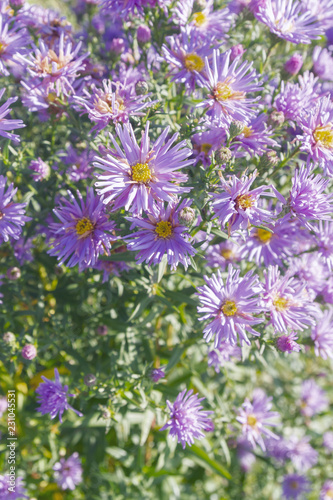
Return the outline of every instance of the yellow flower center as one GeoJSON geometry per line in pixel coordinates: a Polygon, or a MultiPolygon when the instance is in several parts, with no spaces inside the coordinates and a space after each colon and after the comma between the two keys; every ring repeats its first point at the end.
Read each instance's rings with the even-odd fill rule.
{"type": "Polygon", "coordinates": [[[288,299],[284,298],[285,297],[276,296],[276,297],[273,301],[273,305],[278,312],[282,312],[286,310],[288,307],[289,303],[288,299]]]}
{"type": "Polygon", "coordinates": [[[227,300],[222,307],[222,311],[225,316],[234,316],[237,312],[237,307],[235,302],[230,300],[227,300]]]}
{"type": "Polygon", "coordinates": [[[253,415],[251,414],[247,416],[247,424],[252,427],[255,427],[257,422],[257,418],[253,415]]]}
{"type": "Polygon", "coordinates": [[[7,46],[8,45],[3,42],[0,42],[0,54],[4,52],[7,46]]]}
{"type": "Polygon", "coordinates": [[[251,127],[245,126],[244,127],[244,128],[242,132],[246,138],[250,137],[252,135],[253,131],[251,127]]]}
{"type": "Polygon", "coordinates": [[[76,231],[78,235],[83,236],[87,236],[94,228],[93,223],[87,218],[83,218],[79,220],[76,225],[76,231]]]}
{"type": "Polygon", "coordinates": [[[223,82],[218,82],[214,90],[214,98],[219,101],[224,101],[230,99],[237,100],[242,99],[245,97],[245,93],[240,91],[234,91],[231,86],[230,83],[231,83],[231,79],[229,78],[223,82]]]}
{"type": "Polygon", "coordinates": [[[190,53],[185,56],[184,61],[185,68],[189,71],[194,71],[201,72],[205,66],[204,61],[202,58],[195,53],[190,53]]]}
{"type": "Polygon", "coordinates": [[[317,127],[313,133],[314,138],[316,142],[320,142],[323,147],[329,149],[333,149],[333,132],[332,123],[331,125],[330,123],[325,126],[321,126],[317,127]]]}
{"type": "Polygon", "coordinates": [[[253,206],[253,201],[252,196],[248,194],[243,194],[245,195],[240,195],[236,197],[235,201],[236,205],[236,209],[240,207],[241,208],[244,210],[253,206]]]}
{"type": "Polygon", "coordinates": [[[3,211],[2,213],[0,210],[0,221],[4,216],[3,211]]]}
{"type": "Polygon", "coordinates": [[[231,259],[233,256],[233,251],[231,249],[225,248],[221,250],[221,255],[227,260],[231,259]]]}
{"type": "Polygon", "coordinates": [[[203,26],[206,22],[207,19],[205,14],[203,13],[205,12],[198,12],[193,15],[193,21],[196,26],[199,27],[203,26]]]}
{"type": "Polygon", "coordinates": [[[201,152],[203,152],[207,155],[209,152],[212,146],[212,144],[207,143],[203,143],[201,146],[201,152]]]}
{"type": "Polygon", "coordinates": [[[148,165],[148,163],[140,164],[142,163],[137,163],[137,164],[131,167],[132,175],[132,180],[139,183],[146,183],[150,181],[152,177],[151,171],[148,165]]]}
{"type": "Polygon", "coordinates": [[[333,489],[330,489],[325,492],[326,497],[331,498],[333,498],[333,489]]]}
{"type": "Polygon", "coordinates": [[[157,223],[155,231],[160,238],[164,238],[165,239],[169,237],[172,233],[172,226],[170,222],[168,221],[161,221],[157,223]]]}
{"type": "Polygon", "coordinates": [[[291,488],[297,490],[299,487],[299,483],[296,481],[292,481],[290,484],[291,488]]]}
{"type": "Polygon", "coordinates": [[[273,235],[273,233],[272,233],[267,230],[259,228],[256,233],[256,237],[263,243],[266,243],[270,241],[273,235]]]}

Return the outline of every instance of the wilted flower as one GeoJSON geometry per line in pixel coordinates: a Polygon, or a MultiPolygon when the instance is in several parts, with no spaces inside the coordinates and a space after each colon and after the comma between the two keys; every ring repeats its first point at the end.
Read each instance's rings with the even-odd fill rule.
{"type": "Polygon", "coordinates": [[[100,197],[95,195],[92,188],[87,188],[87,194],[86,201],[84,201],[81,193],[77,190],[78,202],[72,193],[68,191],[70,200],[62,199],[62,203],[54,211],[60,222],[50,224],[52,240],[52,248],[48,252],[51,256],[56,256],[60,264],[66,261],[69,268],[79,264],[79,272],[86,268],[94,266],[101,254],[110,255],[111,242],[115,241],[116,237],[111,234],[115,228],[114,222],[109,220],[105,212],[103,201],[100,197]]]}
{"type": "Polygon", "coordinates": [[[214,428],[214,424],[208,416],[214,412],[210,411],[204,411],[200,402],[206,398],[198,398],[198,394],[193,394],[193,390],[186,391],[186,389],[177,395],[176,401],[172,404],[167,399],[167,403],[170,413],[170,417],[166,424],[159,430],[162,431],[170,428],[169,434],[173,439],[177,439],[182,445],[183,449],[185,449],[187,443],[190,447],[194,443],[194,439],[201,439],[205,437],[204,432],[211,432],[214,428]]]}
{"type": "Polygon", "coordinates": [[[55,381],[51,381],[42,375],[43,382],[37,387],[36,391],[38,395],[37,400],[40,405],[37,410],[43,415],[49,413],[51,418],[54,419],[59,413],[59,419],[62,423],[62,416],[64,411],[70,409],[74,411],[78,416],[83,417],[82,413],[76,410],[68,404],[67,398],[75,396],[72,394],[68,394],[68,386],[66,385],[63,387],[61,383],[58,370],[55,368],[54,372],[55,376],[55,381]]]}
{"type": "Polygon", "coordinates": [[[198,288],[198,295],[200,303],[198,307],[198,312],[205,314],[198,320],[214,319],[204,329],[204,338],[208,343],[215,334],[215,340],[214,345],[217,349],[223,340],[234,345],[239,337],[241,343],[251,344],[245,332],[248,332],[259,337],[259,333],[254,330],[251,326],[262,322],[263,320],[253,315],[259,313],[263,310],[259,305],[259,299],[256,295],[261,292],[262,288],[257,275],[252,276],[253,272],[251,271],[241,278],[239,270],[235,270],[230,263],[228,270],[228,275],[225,283],[219,270],[209,278],[205,276],[206,285],[198,288]]]}
{"type": "Polygon", "coordinates": [[[74,490],[76,486],[82,482],[82,470],[81,461],[77,452],[74,452],[70,457],[66,459],[62,458],[53,467],[55,480],[62,490],[74,490]]]}
{"type": "Polygon", "coordinates": [[[122,207],[136,214],[140,214],[144,211],[153,211],[154,201],[165,201],[169,203],[175,200],[175,194],[182,194],[188,192],[190,188],[181,187],[173,182],[183,182],[187,181],[187,175],[176,171],[193,163],[193,160],[186,160],[191,154],[191,150],[185,146],[187,141],[183,141],[172,147],[179,134],[175,134],[165,143],[169,130],[168,126],[154,143],[150,145],[149,132],[149,123],[148,121],[139,147],[130,124],[122,128],[118,125],[116,130],[125,152],[122,152],[113,136],[111,136],[115,149],[109,150],[104,158],[96,157],[95,166],[105,172],[96,175],[98,180],[96,184],[99,195],[105,195],[103,203],[108,204],[112,203],[112,209],[115,211],[122,207]]]}
{"type": "Polygon", "coordinates": [[[266,448],[263,437],[266,436],[277,439],[279,438],[267,427],[274,427],[278,425],[278,423],[273,421],[279,417],[279,413],[271,411],[272,406],[271,397],[267,397],[265,393],[262,389],[256,388],[253,393],[252,403],[247,397],[242,406],[238,411],[237,421],[242,424],[242,430],[243,434],[252,445],[253,449],[257,443],[264,452],[266,448]]]}

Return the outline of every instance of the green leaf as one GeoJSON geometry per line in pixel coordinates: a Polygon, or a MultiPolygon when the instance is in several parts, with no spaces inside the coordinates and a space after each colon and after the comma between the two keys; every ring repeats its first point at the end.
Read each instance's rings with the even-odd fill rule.
{"type": "Polygon", "coordinates": [[[123,252],[112,254],[109,256],[100,256],[100,259],[106,261],[124,261],[128,262],[131,261],[135,261],[135,252],[127,251],[125,252],[123,252]]]}
{"type": "Polygon", "coordinates": [[[196,446],[197,445],[193,445],[190,447],[186,448],[188,454],[190,454],[196,456],[200,461],[201,462],[206,465],[211,469],[215,471],[224,478],[231,479],[232,477],[228,471],[218,462],[214,459],[210,458],[206,452],[202,449],[196,446]]]}

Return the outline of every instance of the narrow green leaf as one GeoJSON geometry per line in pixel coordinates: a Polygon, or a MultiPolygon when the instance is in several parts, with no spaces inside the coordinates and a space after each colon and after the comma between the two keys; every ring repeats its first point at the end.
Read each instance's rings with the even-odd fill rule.
{"type": "Polygon", "coordinates": [[[231,479],[232,477],[228,471],[218,462],[214,459],[210,458],[206,452],[202,449],[196,446],[197,445],[193,445],[190,447],[186,448],[187,452],[188,453],[193,455],[197,457],[198,458],[211,469],[212,469],[217,472],[223,477],[228,478],[226,479],[231,479]]]}

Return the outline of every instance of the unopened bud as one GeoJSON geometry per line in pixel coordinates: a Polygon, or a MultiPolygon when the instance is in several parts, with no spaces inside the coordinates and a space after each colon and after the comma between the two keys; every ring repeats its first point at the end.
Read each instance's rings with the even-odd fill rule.
{"type": "Polygon", "coordinates": [[[145,25],[140,25],[137,30],[137,38],[138,42],[143,44],[148,42],[151,38],[151,31],[149,27],[145,25]]]}
{"type": "Polygon", "coordinates": [[[15,341],[16,339],[15,334],[9,331],[8,331],[3,334],[3,341],[7,343],[11,343],[15,341]]]}
{"type": "Polygon", "coordinates": [[[220,147],[215,153],[215,158],[216,162],[220,165],[227,163],[231,160],[232,156],[232,153],[230,149],[226,147],[220,147]]]}
{"type": "Polygon", "coordinates": [[[22,349],[21,353],[24,359],[30,360],[34,359],[37,355],[37,350],[35,346],[31,344],[26,344],[22,349]]]}
{"type": "Polygon", "coordinates": [[[229,131],[230,139],[232,139],[235,137],[236,137],[241,134],[244,128],[244,124],[241,122],[237,120],[233,121],[232,120],[231,126],[230,124],[229,131]]]}
{"type": "Polygon", "coordinates": [[[274,150],[270,150],[263,154],[260,159],[259,168],[263,169],[276,166],[279,162],[279,158],[274,150]]]}
{"type": "Polygon", "coordinates": [[[146,81],[142,80],[141,80],[137,82],[135,86],[135,90],[137,95],[145,95],[148,91],[148,85],[146,81]]]}
{"type": "Polygon", "coordinates": [[[96,376],[92,374],[87,374],[84,378],[84,384],[89,387],[94,385],[96,382],[96,376]]]}
{"type": "Polygon", "coordinates": [[[12,267],[8,269],[6,274],[8,279],[12,280],[16,280],[20,278],[21,276],[21,272],[19,268],[17,267],[12,267]]]}
{"type": "Polygon", "coordinates": [[[184,207],[180,212],[178,217],[179,221],[181,224],[190,225],[193,221],[195,217],[195,210],[190,207],[184,207]]]}
{"type": "Polygon", "coordinates": [[[284,123],[285,119],[284,113],[281,111],[274,110],[270,115],[268,121],[268,125],[271,126],[276,127],[281,125],[284,123]]]}
{"type": "Polygon", "coordinates": [[[108,327],[105,325],[99,325],[97,328],[97,334],[101,336],[106,336],[108,332],[108,327]]]}

